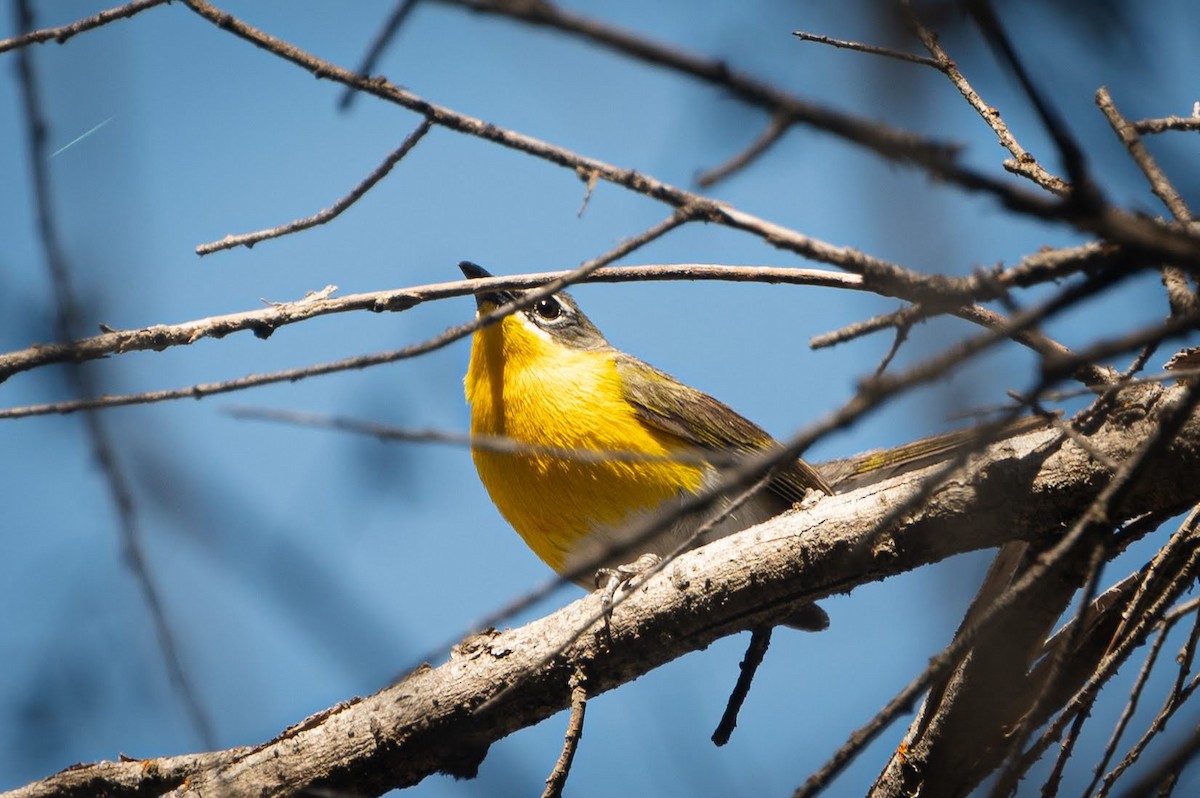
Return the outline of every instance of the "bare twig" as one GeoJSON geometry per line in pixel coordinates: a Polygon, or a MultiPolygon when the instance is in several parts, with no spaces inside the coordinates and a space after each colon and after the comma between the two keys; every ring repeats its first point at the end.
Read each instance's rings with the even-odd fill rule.
{"type": "MultiPolygon", "coordinates": [[[[0,382],[17,373],[45,365],[68,362],[81,362],[133,351],[162,350],[174,346],[189,345],[205,338],[219,339],[238,331],[250,331],[265,340],[278,328],[319,316],[354,311],[401,312],[427,301],[467,295],[484,289],[535,288],[568,277],[572,271],[560,271],[472,280],[459,280],[401,289],[388,290],[333,297],[336,287],[330,286],[291,302],[275,302],[263,309],[208,317],[182,323],[153,325],[133,330],[110,330],[96,336],[67,343],[38,344],[26,349],[0,354],[0,382]]],[[[865,290],[861,277],[823,270],[756,266],[732,266],[701,264],[656,265],[609,267],[590,272],[585,279],[574,279],[570,282],[634,282],[682,279],[780,283],[865,290]]]]}
{"type": "MultiPolygon", "coordinates": [[[[0,410],[0,420],[174,400],[184,398],[197,398],[285,381],[292,381],[344,370],[365,368],[381,363],[410,358],[470,335],[484,320],[475,320],[447,330],[439,336],[417,345],[374,355],[360,356],[302,368],[254,375],[216,383],[204,383],[177,389],[25,406],[0,410]]],[[[939,363],[927,363],[920,373],[909,374],[902,381],[903,385],[935,378],[942,370],[991,346],[998,340],[1014,336],[1083,296],[1102,290],[1102,285],[1084,285],[1052,303],[1017,315],[997,329],[962,343],[952,351],[944,354],[939,363]]],[[[1094,362],[1155,342],[1159,342],[1187,333],[1200,321],[1200,317],[1192,314],[1133,331],[1125,335],[1102,341],[1079,353],[1072,353],[1047,363],[1045,367],[1057,375],[1091,368],[1094,362]]],[[[878,403],[876,398],[868,400],[864,397],[865,404],[831,418],[828,423],[835,425],[815,433],[796,454],[818,437],[850,422],[878,403]]],[[[894,381],[886,379],[876,380],[870,392],[891,390],[894,381]]],[[[1189,376],[1191,371],[1179,371],[1146,380],[1152,382],[1189,376]]],[[[1058,392],[1056,396],[1067,398],[1095,391],[1090,387],[1073,391],[1058,392]]],[[[563,282],[552,283],[557,289],[571,281],[565,277],[563,282]]]]}
{"type": "Polygon", "coordinates": [[[747,166],[765,153],[784,135],[791,125],[791,120],[781,112],[772,115],[763,131],[750,146],[724,163],[699,175],[696,180],[699,187],[708,188],[747,166]]]}
{"type": "MultiPolygon", "coordinates": [[[[418,4],[419,0],[401,0],[395,6],[373,40],[367,52],[356,71],[361,76],[368,77],[382,54],[410,14],[418,4]]],[[[346,87],[339,101],[339,108],[345,110],[349,108],[357,94],[352,87],[346,87]]]]}
{"type": "MultiPolygon", "coordinates": [[[[0,410],[0,419],[158,402],[190,397],[197,398],[281,382],[298,380],[346,370],[360,369],[414,357],[437,349],[468,336],[478,329],[494,322],[524,305],[513,304],[498,309],[488,315],[448,329],[428,340],[396,350],[370,355],[362,355],[300,368],[251,375],[222,382],[198,384],[184,388],[94,399],[55,403],[0,410]]],[[[539,286],[525,293],[522,303],[532,303],[582,279],[603,265],[626,255],[687,221],[689,213],[684,209],[675,213],[658,225],[624,242],[608,252],[548,282],[539,280],[539,286]]],[[[492,284],[488,279],[455,282],[463,293],[485,289],[492,284]]],[[[430,291],[447,290],[445,284],[428,287],[430,291]]],[[[396,298],[403,305],[408,299],[396,298]]]]}
{"type": "Polygon", "coordinates": [[[1084,215],[1096,214],[1104,208],[1105,202],[1098,187],[1091,181],[1085,156],[1056,107],[1051,104],[1029,74],[992,6],[990,0],[974,0],[966,5],[966,10],[972,17],[992,49],[1009,68],[1037,113],[1044,127],[1055,143],[1071,186],[1066,196],[1066,206],[1084,215]]]}
{"type": "MultiPolygon", "coordinates": [[[[1095,765],[1093,777],[1082,794],[1086,796],[1092,795],[1116,749],[1124,732],[1137,708],[1142,693],[1170,629],[1175,624],[1167,622],[1164,618],[1146,656],[1120,716],[1114,726],[1112,732],[1098,761],[1095,765]]],[[[1080,712],[1075,725],[1080,725],[1087,718],[1087,713],[1080,712]]],[[[1061,755],[1058,761],[1065,761],[1061,755]]]]}
{"type": "Polygon", "coordinates": [[[1109,458],[1084,435],[1069,422],[1064,421],[1059,413],[1048,411],[1037,398],[1023,396],[1018,391],[1011,390],[1006,393],[1020,404],[1029,407],[1033,413],[1044,419],[1050,424],[1054,426],[1074,443],[1111,471],[1115,472],[1120,465],[1109,458]]]}
{"type": "Polygon", "coordinates": [[[874,377],[878,378],[884,373],[905,341],[907,341],[912,324],[903,322],[895,325],[895,334],[889,349],[875,369],[874,373],[874,377]]]}
{"type": "Polygon", "coordinates": [[[1025,570],[1023,574],[971,623],[965,624],[946,648],[932,659],[925,671],[899,693],[865,725],[854,732],[843,746],[794,793],[794,798],[807,798],[820,792],[873,740],[902,712],[912,707],[916,700],[933,682],[946,674],[972,645],[978,633],[1011,607],[1024,594],[1037,585],[1054,564],[1073,554],[1081,544],[1088,541],[1095,529],[1107,522],[1107,510],[1121,499],[1132,487],[1140,472],[1138,466],[1158,453],[1172,438],[1200,398],[1200,386],[1193,384],[1162,414],[1160,422],[1133,455],[1123,463],[1123,469],[1115,475],[1061,540],[1025,570]]]}
{"type": "MultiPolygon", "coordinates": [[[[131,488],[109,431],[99,416],[89,413],[83,417],[94,457],[98,462],[118,519],[123,553],[150,616],[161,655],[170,680],[184,706],[195,732],[206,747],[215,748],[215,735],[212,724],[183,665],[161,596],[141,544],[141,534],[131,488]]],[[[80,322],[80,313],[69,264],[60,243],[45,156],[47,124],[43,115],[31,50],[22,48],[17,51],[17,69],[28,136],[28,157],[39,233],[47,270],[53,286],[55,301],[55,325],[60,339],[71,340],[80,322]]],[[[13,6],[17,30],[28,30],[34,27],[31,0],[17,0],[13,6]]],[[[77,395],[87,396],[96,393],[94,383],[77,368],[68,372],[72,388],[77,395]]],[[[136,8],[127,6],[91,26],[134,13],[149,5],[136,8]]]]}
{"type": "Polygon", "coordinates": [[[870,273],[872,279],[882,284],[898,281],[916,286],[924,286],[940,295],[945,291],[943,282],[933,281],[881,259],[805,236],[703,196],[679,188],[633,170],[621,169],[595,159],[584,157],[529,136],[497,126],[432,103],[400,87],[378,78],[366,79],[263,32],[216,8],[206,0],[183,0],[193,11],[216,26],[323,78],[337,81],[420,113],[435,124],[498,144],[571,169],[590,180],[593,176],[635,191],[677,208],[689,207],[696,218],[743,230],[768,240],[773,244],[821,262],[833,263],[853,273],[870,273]]]}
{"type": "Polygon", "coordinates": [[[81,19],[68,25],[31,31],[0,41],[0,53],[32,44],[53,40],[61,44],[79,33],[94,29],[119,19],[128,18],[144,10],[169,2],[169,0],[138,0],[127,4],[103,11],[93,16],[81,19]]]}
{"type": "Polygon", "coordinates": [[[1114,633],[1113,640],[1118,641],[1122,639],[1130,628],[1148,611],[1148,605],[1154,600],[1154,592],[1159,584],[1169,580],[1170,574],[1166,568],[1177,560],[1189,544],[1190,538],[1195,535],[1200,527],[1200,505],[1189,514],[1175,535],[1158,551],[1147,566],[1145,575],[1122,618],[1121,624],[1114,633]]]}
{"type": "Polygon", "coordinates": [[[1147,179],[1154,194],[1158,197],[1177,220],[1186,222],[1194,218],[1186,203],[1160,168],[1141,140],[1135,127],[1119,113],[1107,88],[1102,87],[1096,91],[1095,100],[1116,134],[1147,179]]]}
{"type": "MultiPolygon", "coordinates": [[[[1127,609],[1131,622],[1126,631],[1122,632],[1097,666],[1088,680],[1064,705],[1058,716],[1049,724],[1040,737],[1023,755],[1021,769],[1025,770],[1038,760],[1049,746],[1059,739],[1068,723],[1078,714],[1090,707],[1099,691],[1131,653],[1145,638],[1153,627],[1182,592],[1190,587],[1200,566],[1200,548],[1197,544],[1195,524],[1197,515],[1194,511],[1172,538],[1172,542],[1187,560],[1164,580],[1160,578],[1153,594],[1147,593],[1141,608],[1132,602],[1127,609]]],[[[1143,584],[1148,584],[1149,572],[1143,584]]]]}
{"type": "MultiPolygon", "coordinates": [[[[1096,93],[1096,102],[1116,134],[1146,178],[1152,191],[1163,203],[1177,221],[1188,222],[1193,220],[1193,216],[1185,201],[1162,171],[1134,128],[1118,111],[1106,87],[1101,87],[1096,93]]],[[[1190,287],[1183,270],[1165,263],[1161,268],[1162,281],[1165,288],[1172,313],[1176,315],[1187,313],[1196,307],[1198,302],[1195,292],[1190,287]]]]}
{"type": "MultiPolygon", "coordinates": [[[[250,331],[260,338],[267,338],[278,328],[318,316],[351,311],[400,312],[427,301],[463,295],[485,289],[538,287],[570,275],[570,271],[555,272],[447,282],[409,288],[332,297],[332,285],[296,301],[273,303],[265,309],[214,316],[182,323],[154,325],[134,330],[109,330],[100,335],[71,342],[38,345],[0,355],[0,382],[21,371],[55,363],[80,362],[132,351],[157,350],[194,343],[205,338],[222,338],[237,331],[250,331]]],[[[867,282],[858,276],[813,269],[699,264],[655,265],[598,268],[577,282],[613,282],[670,280],[674,279],[747,281],[868,290],[867,282]]],[[[1040,255],[1030,259],[1031,267],[1020,265],[995,276],[995,285],[980,284],[988,293],[1037,278],[1051,279],[1067,270],[1065,264],[1076,263],[1079,268],[1099,268],[1094,248],[1081,248],[1074,256],[1058,259],[1054,267],[1046,268],[1040,255]]],[[[911,323],[925,317],[926,307],[913,307],[844,329],[840,337],[904,323],[911,323]]],[[[1033,330],[1018,332],[1014,339],[1049,357],[1064,357],[1070,353],[1061,345],[1033,330]]],[[[980,307],[970,306],[955,309],[953,314],[988,328],[1002,326],[1005,317],[980,307]]],[[[815,349],[838,341],[839,333],[815,337],[811,343],[815,349]]],[[[1104,381],[1100,373],[1083,374],[1085,382],[1104,381]]],[[[39,410],[36,414],[64,411],[60,408],[39,410]]],[[[194,396],[208,395],[204,387],[194,396]]],[[[113,406],[103,403],[88,407],[113,406]]]]}
{"type": "Polygon", "coordinates": [[[751,638],[742,661],[739,666],[739,675],[721,718],[711,738],[715,745],[724,746],[729,740],[737,724],[738,716],[751,687],[755,675],[764,658],[770,643],[772,632],[770,626],[751,630],[751,638]]]}
{"type": "MultiPolygon", "coordinates": [[[[1106,518],[1098,523],[1094,515],[1089,521],[1097,527],[1090,536],[1095,541],[1092,545],[1084,583],[1079,592],[1078,607],[1061,644],[1052,651],[1045,675],[1040,681],[1039,688],[1014,728],[1005,732],[1007,753],[1000,762],[999,772],[990,794],[994,798],[1002,798],[1014,791],[1022,775],[1021,756],[1023,746],[1043,717],[1053,709],[1051,705],[1067,665],[1084,633],[1084,620],[1098,592],[1099,581],[1108,552],[1104,535],[1111,523],[1106,518]]],[[[1101,513],[1107,516],[1111,503],[1101,508],[1101,513]]],[[[1063,551],[1063,562],[1067,562],[1067,552],[1063,551]]]]}
{"type": "Polygon", "coordinates": [[[1040,793],[1045,798],[1053,798],[1059,794],[1062,776],[1066,765],[1074,751],[1074,747],[1086,718],[1086,713],[1080,713],[1076,718],[1071,727],[1061,746],[1050,773],[1044,783],[1040,793]]]}
{"type": "MultiPolygon", "coordinates": [[[[1122,378],[1104,389],[1119,391],[1138,386],[1174,381],[1183,378],[1200,377],[1200,367],[1176,372],[1162,372],[1148,375],[1138,378],[1122,378]]],[[[1078,387],[1078,388],[1054,390],[1049,389],[1040,393],[1043,402],[1059,402],[1075,399],[1095,393],[1095,387],[1078,387]]],[[[950,420],[962,418],[982,418],[1012,410],[1012,404],[982,406],[950,416],[950,420]]],[[[1156,340],[1158,336],[1147,336],[1156,340]]]]}
{"type": "Polygon", "coordinates": [[[445,430],[404,428],[342,416],[318,414],[299,411],[245,407],[231,407],[227,412],[235,418],[272,421],[286,424],[351,432],[385,441],[444,444],[500,453],[543,456],[584,463],[619,462],[664,462],[721,466],[729,465],[745,458],[734,452],[718,452],[687,448],[663,456],[628,450],[593,450],[534,444],[506,436],[457,433],[445,430]]]}
{"type": "Polygon", "coordinates": [[[251,247],[260,241],[280,237],[326,223],[335,218],[352,205],[390,172],[393,167],[410,152],[433,126],[427,118],[374,170],[346,195],[338,200],[330,207],[311,216],[269,229],[238,235],[229,235],[220,240],[200,245],[195,250],[197,254],[203,256],[215,252],[240,246],[251,247]]]}
{"type": "Polygon", "coordinates": [[[1063,180],[1044,169],[1030,153],[1021,146],[999,112],[982,99],[941,45],[935,33],[923,24],[912,8],[910,0],[901,0],[900,7],[910,28],[934,58],[934,66],[948,78],[967,102],[993,131],[1000,143],[1013,157],[1015,168],[1009,170],[1030,179],[1041,187],[1058,195],[1065,195],[1069,187],[1063,180]]]}
{"type": "MultiPolygon", "coordinates": [[[[1011,288],[1036,284],[1048,280],[1055,280],[1076,270],[1074,264],[1084,261],[1092,265],[1081,267],[1089,271],[1102,267],[1113,254],[1111,249],[1102,245],[1086,245],[1081,248],[1073,248],[1068,255],[1066,250],[1052,250],[1029,256],[1010,269],[975,275],[976,285],[990,297],[1000,297],[1011,288]]],[[[887,328],[911,326],[935,315],[950,314],[989,329],[996,329],[1004,324],[1005,316],[978,305],[940,303],[919,303],[810,338],[810,346],[815,349],[824,348],[887,328]]],[[[1035,330],[1024,330],[1014,336],[1014,340],[1032,349],[1046,358],[1055,359],[1070,354],[1065,347],[1035,330]]],[[[1086,365],[1075,377],[1088,385],[1111,381],[1108,370],[1086,365]]]]}
{"type": "Polygon", "coordinates": [[[809,346],[815,350],[836,346],[882,330],[903,327],[909,327],[930,317],[931,313],[916,305],[907,305],[896,310],[847,324],[837,329],[810,337],[809,346]]]}
{"type": "MultiPolygon", "coordinates": [[[[734,208],[684,190],[632,170],[618,168],[440,106],[379,78],[366,79],[258,30],[203,0],[183,0],[192,10],[212,24],[325,79],[331,79],[418,112],[439,125],[508,147],[568,168],[581,175],[592,175],[677,207],[703,208],[703,219],[754,234],[780,248],[863,275],[883,286],[900,281],[909,290],[946,302],[949,280],[933,280],[878,258],[814,239],[734,208]]],[[[1188,266],[1200,267],[1200,237],[1177,223],[1163,223],[1103,205],[1088,191],[1088,203],[1078,202],[1079,190],[1072,192],[1073,202],[1061,203],[954,164],[944,157],[932,156],[920,163],[938,177],[973,192],[986,192],[1011,210],[1046,220],[1064,221],[1138,251],[1150,250],[1188,266]]],[[[911,155],[928,155],[928,148],[918,146],[911,155]]],[[[846,137],[855,139],[851,132],[843,132],[846,137]]],[[[967,277],[965,285],[976,285],[967,277]]]]}
{"type": "Polygon", "coordinates": [[[1137,120],[1131,124],[1138,133],[1146,135],[1155,134],[1172,131],[1200,132],[1200,115],[1187,118],[1175,116],[1162,118],[1137,120]]]}
{"type": "Polygon", "coordinates": [[[1157,350],[1157,345],[1151,344],[1143,348],[1133,359],[1127,367],[1121,374],[1119,379],[1122,381],[1130,380],[1144,369],[1146,364],[1157,350]]]}
{"type": "Polygon", "coordinates": [[[1200,750],[1200,726],[1197,726],[1169,755],[1165,757],[1152,769],[1122,793],[1124,798],[1139,798],[1150,795],[1158,787],[1156,794],[1162,796],[1170,796],[1169,786],[1173,786],[1183,767],[1194,759],[1200,750]]]}
{"type": "Polygon", "coordinates": [[[546,0],[527,2],[523,0],[440,0],[447,4],[461,6],[476,12],[492,13],[520,20],[530,24],[550,27],[647,63],[668,68],[722,88],[740,100],[776,115],[829,132],[859,144],[890,160],[919,163],[948,161],[958,152],[958,146],[930,140],[909,132],[897,130],[870,120],[811,103],[737,70],[722,60],[704,58],[599,21],[561,8],[546,0]]]}
{"type": "Polygon", "coordinates": [[[1101,789],[1097,794],[1097,798],[1103,798],[1109,794],[1112,788],[1125,772],[1137,762],[1152,740],[1164,731],[1169,720],[1196,690],[1197,682],[1194,678],[1185,686],[1182,679],[1188,672],[1196,650],[1197,636],[1200,632],[1200,618],[1198,618],[1183,650],[1178,657],[1179,668],[1177,681],[1166,698],[1162,707],[1142,736],[1134,745],[1120,763],[1105,775],[1101,789]]]}
{"type": "Polygon", "coordinates": [[[794,31],[793,35],[802,40],[885,57],[906,62],[932,67],[940,71],[944,68],[942,60],[896,50],[889,48],[852,41],[832,38],[827,36],[800,31],[794,31]]]}
{"type": "Polygon", "coordinates": [[[570,679],[571,695],[571,706],[567,729],[565,733],[562,751],[551,773],[546,780],[546,787],[543,793],[543,798],[560,798],[567,779],[574,756],[583,733],[587,699],[586,676],[580,667],[570,679]]]}
{"type": "MultiPolygon", "coordinates": [[[[1193,622],[1192,631],[1177,659],[1178,667],[1176,679],[1161,708],[1145,732],[1129,751],[1120,763],[1104,776],[1099,796],[1107,795],[1124,772],[1135,763],[1155,736],[1163,731],[1168,721],[1196,688],[1195,680],[1185,686],[1184,682],[1190,670],[1200,635],[1200,615],[1193,622]]],[[[1136,704],[1132,691],[1130,701],[1106,749],[1106,755],[1097,766],[1097,778],[1107,762],[1136,704]]],[[[1163,618],[1160,640],[1165,638],[1166,633],[1176,620],[1182,617],[1182,613],[1167,613],[1163,618]]],[[[1172,547],[1177,542],[1174,536],[1168,547],[1172,547]]],[[[1138,690],[1145,681],[1139,677],[1138,690]]],[[[1160,554],[1155,563],[1163,559],[1160,554]]]]}

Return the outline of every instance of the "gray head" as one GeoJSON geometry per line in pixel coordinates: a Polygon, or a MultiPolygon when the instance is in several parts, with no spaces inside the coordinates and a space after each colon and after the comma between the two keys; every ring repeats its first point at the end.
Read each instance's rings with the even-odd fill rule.
{"type": "MultiPolygon", "coordinates": [[[[529,324],[563,345],[578,349],[610,348],[601,333],[579,308],[572,297],[564,291],[536,301],[530,306],[516,312],[513,317],[529,324]]],[[[489,312],[497,307],[519,300],[530,292],[516,289],[500,289],[478,292],[475,296],[480,315],[489,312]]],[[[463,260],[458,266],[468,279],[480,279],[492,277],[491,273],[474,263],[463,260]]]]}

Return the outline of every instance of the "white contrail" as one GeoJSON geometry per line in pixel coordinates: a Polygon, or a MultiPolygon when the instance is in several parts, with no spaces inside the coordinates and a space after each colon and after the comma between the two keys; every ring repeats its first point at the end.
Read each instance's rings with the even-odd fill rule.
{"type": "Polygon", "coordinates": [[[74,139],[51,154],[47,159],[52,159],[64,151],[85,138],[91,135],[109,123],[115,117],[111,116],[74,139]]]}

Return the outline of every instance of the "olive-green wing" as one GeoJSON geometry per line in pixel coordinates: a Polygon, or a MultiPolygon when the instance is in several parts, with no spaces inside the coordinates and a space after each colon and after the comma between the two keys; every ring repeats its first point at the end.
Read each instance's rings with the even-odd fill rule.
{"type": "Polygon", "coordinates": [[[821,474],[839,491],[844,492],[937,463],[979,447],[986,441],[999,441],[1048,426],[1052,422],[1040,416],[1029,416],[1009,423],[985,436],[980,428],[974,427],[935,435],[886,449],[874,450],[820,464],[821,474]]]}
{"type": "MultiPolygon", "coordinates": [[[[779,445],[768,433],[724,404],[706,394],[682,384],[669,375],[629,355],[618,353],[614,361],[625,391],[625,398],[636,410],[644,422],[682,439],[699,448],[718,451],[757,452],[779,445]]],[[[818,490],[830,494],[834,492],[817,471],[802,460],[798,459],[772,474],[768,488],[788,504],[801,501],[808,490],[818,490]]]]}

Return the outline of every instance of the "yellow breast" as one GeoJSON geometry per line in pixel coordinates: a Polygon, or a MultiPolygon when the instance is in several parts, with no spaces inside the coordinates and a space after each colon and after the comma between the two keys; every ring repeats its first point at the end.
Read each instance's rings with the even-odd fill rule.
{"type": "MultiPolygon", "coordinates": [[[[685,447],[680,439],[644,424],[624,398],[611,350],[575,349],[563,345],[525,323],[518,314],[475,333],[465,386],[472,413],[472,434],[502,436],[530,444],[591,452],[634,452],[661,457],[685,447]]],[[[632,514],[652,509],[683,492],[699,491],[705,472],[701,466],[667,462],[582,461],[549,454],[515,454],[473,449],[473,457],[481,480],[501,513],[543,561],[560,573],[571,554],[594,528],[618,526],[632,514]]]]}

